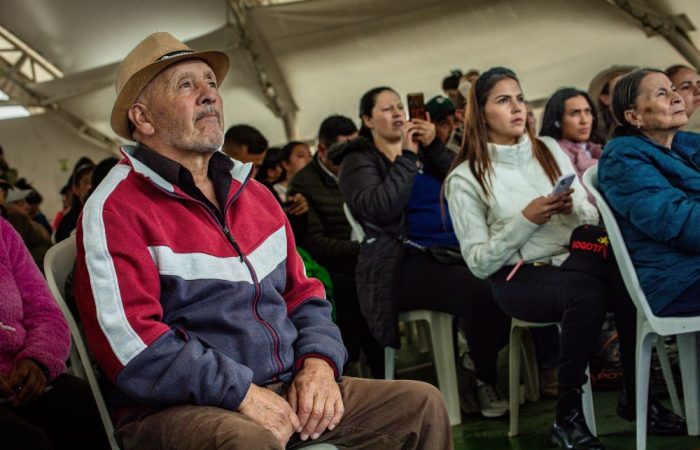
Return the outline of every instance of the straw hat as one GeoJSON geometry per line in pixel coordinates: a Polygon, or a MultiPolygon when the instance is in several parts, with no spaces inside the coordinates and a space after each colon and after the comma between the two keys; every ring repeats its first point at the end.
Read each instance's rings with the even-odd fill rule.
{"type": "Polygon", "coordinates": [[[111,115],[111,127],[120,136],[129,140],[132,139],[129,127],[128,111],[148,83],[169,66],[177,62],[187,59],[201,59],[211,67],[216,76],[217,81],[220,85],[227,73],[229,66],[229,60],[226,54],[218,51],[196,52],[167,32],[158,32],[150,35],[140,43],[128,54],[119,67],[116,78],[115,85],[117,96],[111,115]]]}
{"type": "Polygon", "coordinates": [[[604,88],[610,80],[620,75],[624,75],[636,69],[638,67],[633,66],[613,65],[597,74],[591,81],[588,89],[588,93],[592,99],[596,104],[599,102],[599,98],[604,88]]]}

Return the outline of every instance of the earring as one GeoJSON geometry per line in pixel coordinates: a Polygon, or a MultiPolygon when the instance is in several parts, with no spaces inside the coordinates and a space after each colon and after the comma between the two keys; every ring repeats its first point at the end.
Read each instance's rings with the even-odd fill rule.
{"type": "Polygon", "coordinates": [[[554,125],[556,128],[560,128],[560,124],[559,121],[555,121],[554,124],[554,125]]]}

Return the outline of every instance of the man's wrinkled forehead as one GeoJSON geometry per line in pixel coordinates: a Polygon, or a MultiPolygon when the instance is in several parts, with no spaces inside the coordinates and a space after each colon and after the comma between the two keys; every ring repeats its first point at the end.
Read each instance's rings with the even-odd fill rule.
{"type": "Polygon", "coordinates": [[[216,76],[213,70],[204,60],[197,58],[192,58],[179,61],[167,67],[156,75],[144,88],[141,93],[140,96],[147,92],[155,86],[159,85],[165,87],[171,84],[175,79],[187,74],[188,73],[195,73],[198,71],[203,71],[205,77],[209,77],[215,81],[217,81],[216,76]],[[191,66],[196,63],[197,68],[187,68],[187,66],[191,66]]]}

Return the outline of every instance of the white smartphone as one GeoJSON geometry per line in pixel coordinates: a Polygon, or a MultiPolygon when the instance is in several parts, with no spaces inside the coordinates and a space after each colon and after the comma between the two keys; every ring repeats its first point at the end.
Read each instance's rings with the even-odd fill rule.
{"type": "Polygon", "coordinates": [[[550,195],[556,195],[566,191],[570,188],[573,182],[576,177],[576,173],[570,173],[561,176],[558,178],[550,195]]]}

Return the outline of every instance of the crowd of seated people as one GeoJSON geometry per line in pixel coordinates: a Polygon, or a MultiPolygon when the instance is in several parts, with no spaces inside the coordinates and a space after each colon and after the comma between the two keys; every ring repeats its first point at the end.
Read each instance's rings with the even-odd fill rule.
{"type": "MultiPolygon", "coordinates": [[[[582,173],[600,160],[606,142],[615,136],[614,95],[616,84],[636,68],[629,66],[614,66],[595,76],[588,91],[565,87],[553,93],[545,106],[539,137],[535,124],[527,123],[532,112],[526,105],[515,74],[503,68],[472,77],[468,96],[462,100],[456,86],[461,75],[454,72],[444,80],[443,87],[450,98],[436,96],[426,104],[432,123],[406,119],[401,96],[386,86],[367,92],[360,102],[361,136],[335,149],[331,164],[338,166],[338,180],[343,199],[368,236],[360,248],[355,270],[359,304],[370,331],[381,346],[398,345],[395,324],[400,310],[430,308],[455,313],[467,338],[480,386],[495,386],[495,353],[505,343],[501,315],[537,322],[561,322],[561,348],[548,349],[559,363],[557,408],[551,441],[561,447],[604,448],[588,430],[581,414],[581,387],[585,379],[584,372],[607,310],[614,313],[620,339],[621,360],[625,377],[616,412],[625,419],[634,420],[634,354],[636,313],[612,260],[604,274],[566,262],[573,231],[583,228],[589,233],[602,233],[595,204],[581,183],[582,173]],[[428,249],[459,244],[466,263],[461,266],[438,262],[428,249]],[[578,175],[572,190],[548,196],[556,179],[567,172],[578,175]],[[444,149],[457,132],[465,134],[455,161],[444,149]],[[460,103],[463,122],[456,121],[455,101],[460,103]],[[523,292],[531,292],[531,301],[522,302],[523,292]],[[448,201],[440,203],[442,184],[448,201]],[[482,290],[477,277],[488,279],[482,290]],[[478,319],[490,325],[482,331],[478,319]],[[441,292],[441,286],[450,286],[449,292],[441,292]],[[524,183],[518,185],[518,170],[524,183]],[[478,310],[477,320],[468,320],[478,310]],[[492,304],[500,307],[490,314],[492,304]]],[[[650,394],[649,432],[662,435],[684,433],[686,424],[650,394]]],[[[679,94],[686,95],[686,115],[695,112],[687,103],[700,94],[696,71],[685,67],[671,71],[678,76],[679,94]]],[[[500,395],[496,387],[486,396],[478,396],[484,416],[500,416],[500,395]]],[[[669,311],[696,314],[696,309],[669,311]]],[[[312,217],[317,201],[309,201],[312,217]]],[[[302,190],[307,200],[315,194],[302,190]]]]}
{"type": "MultiPolygon", "coordinates": [[[[634,367],[636,312],[612,257],[584,263],[570,247],[578,240],[602,239],[605,235],[594,202],[582,185],[583,172],[598,163],[600,190],[614,211],[652,310],[659,316],[700,315],[700,237],[695,226],[700,194],[700,100],[700,74],[684,64],[662,70],[613,65],[594,76],[587,90],[567,86],[554,91],[546,102],[539,131],[516,74],[503,67],[465,73],[454,70],[441,82],[445,96],[435,96],[426,103],[427,119],[407,118],[401,94],[386,85],[368,90],[359,100],[359,130],[353,119],[333,113],[320,124],[316,142],[291,141],[270,149],[268,140],[253,125],[235,124],[222,137],[221,150],[237,162],[252,164],[251,177],[268,189],[289,225],[307,276],[321,279],[334,306],[333,316],[348,355],[340,371],[366,363],[371,377],[384,378],[383,348],[401,346],[398,318],[403,310],[430,309],[452,314],[469,347],[468,358],[477,378],[474,396],[483,417],[501,417],[509,408],[498,387],[497,356],[507,343],[511,317],[529,322],[560,323],[560,329],[533,330],[539,364],[557,372],[543,381],[557,399],[550,442],[562,448],[604,449],[603,443],[591,433],[583,417],[581,400],[586,370],[607,312],[614,312],[625,382],[617,404],[618,416],[635,421],[634,367]],[[365,231],[363,242],[353,242],[344,204],[365,231]],[[561,175],[576,174],[570,188],[556,193],[552,189],[561,175]]],[[[64,207],[50,224],[40,209],[41,194],[11,171],[0,148],[0,203],[6,220],[0,222],[4,244],[35,283],[47,248],[77,232],[87,200],[115,165],[119,171],[131,163],[113,158],[95,164],[86,157],[77,162],[63,191],[64,207]]],[[[63,373],[65,324],[44,304],[58,340],[48,354],[28,354],[0,368],[0,429],[17,422],[39,441],[49,439],[57,449],[65,437],[41,426],[40,414],[65,388],[93,420],[98,416],[79,382],[63,373]],[[22,393],[21,370],[30,381],[31,395],[22,393]],[[23,403],[37,405],[30,415],[23,403]]],[[[680,434],[686,431],[684,420],[667,410],[651,391],[647,421],[650,434],[680,434]]],[[[86,310],[87,267],[79,268],[83,314],[86,310]]],[[[95,449],[105,445],[99,433],[91,438],[95,449]]],[[[37,298],[46,303],[46,290],[39,284],[37,298]]],[[[303,427],[302,440],[319,435],[303,427]]],[[[14,326],[4,318],[2,332],[14,326]]],[[[2,302],[16,301],[5,294],[2,302]]]]}
{"type": "MultiPolygon", "coordinates": [[[[634,420],[634,364],[636,312],[616,268],[604,266],[605,260],[583,264],[568,253],[569,242],[596,236],[593,226],[598,223],[598,215],[575,176],[572,189],[552,194],[552,188],[560,174],[575,173],[570,156],[553,140],[539,139],[526,126],[526,107],[518,79],[510,69],[493,68],[483,74],[470,91],[464,145],[446,182],[446,196],[453,210],[462,212],[453,219],[462,252],[471,270],[478,276],[489,280],[496,302],[509,316],[530,322],[561,322],[561,352],[559,370],[559,394],[551,442],[563,448],[604,448],[588,430],[581,411],[581,387],[585,381],[585,371],[607,309],[614,311],[620,337],[620,352],[625,375],[625,385],[618,403],[618,415],[634,420]]],[[[658,433],[683,432],[683,421],[651,397],[649,430],[658,433]]]]}
{"type": "Polygon", "coordinates": [[[349,208],[365,231],[367,244],[361,247],[356,273],[360,305],[376,340],[383,346],[399,347],[397,314],[403,310],[430,309],[446,312],[457,316],[469,343],[478,378],[478,396],[481,413],[488,417],[499,417],[507,412],[507,404],[497,389],[497,353],[507,342],[509,322],[493,301],[487,285],[473,276],[456,252],[456,261],[440,260],[440,255],[447,259],[457,244],[449,216],[449,208],[441,207],[441,185],[454,156],[437,136],[435,124],[421,119],[406,120],[400,96],[389,87],[377,87],[365,93],[360,101],[361,128],[360,138],[345,145],[344,151],[335,158],[341,166],[339,181],[341,190],[349,208]]]}

